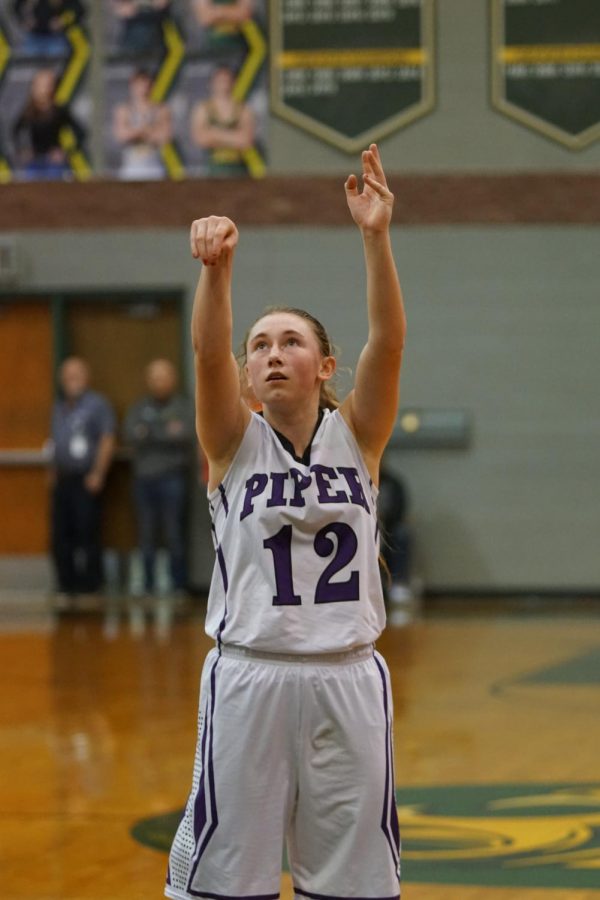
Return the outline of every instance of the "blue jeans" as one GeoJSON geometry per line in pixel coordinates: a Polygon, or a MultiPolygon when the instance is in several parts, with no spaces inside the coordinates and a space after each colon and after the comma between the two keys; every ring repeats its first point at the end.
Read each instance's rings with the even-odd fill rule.
{"type": "Polygon", "coordinates": [[[94,592],[102,588],[103,578],[101,536],[101,496],[88,491],[84,483],[84,474],[64,474],[58,473],[52,494],[51,515],[51,548],[56,574],[58,590],[65,593],[94,592]]]}
{"type": "Polygon", "coordinates": [[[381,551],[389,570],[392,580],[407,583],[410,579],[412,568],[412,546],[413,542],[411,531],[407,525],[400,523],[388,533],[382,532],[381,551]]]}
{"type": "Polygon", "coordinates": [[[154,592],[156,551],[162,539],[168,551],[172,584],[173,590],[184,590],[187,585],[186,550],[186,499],[187,477],[186,472],[175,472],[153,477],[136,477],[134,481],[134,495],[138,532],[138,539],[144,567],[145,590],[149,593],[154,592]]]}
{"type": "Polygon", "coordinates": [[[65,56],[69,55],[72,49],[68,40],[63,33],[47,34],[42,34],[30,33],[25,36],[20,49],[23,55],[38,57],[52,57],[65,56]]]}
{"type": "Polygon", "coordinates": [[[54,162],[50,161],[44,156],[39,156],[28,163],[26,167],[18,172],[19,176],[24,180],[31,181],[43,181],[48,180],[54,181],[67,179],[72,173],[70,167],[67,162],[54,162]]]}

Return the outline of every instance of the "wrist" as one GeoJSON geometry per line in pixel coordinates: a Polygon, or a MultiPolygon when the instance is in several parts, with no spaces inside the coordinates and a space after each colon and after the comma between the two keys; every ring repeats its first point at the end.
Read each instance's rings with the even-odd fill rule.
{"type": "Polygon", "coordinates": [[[374,228],[370,227],[360,228],[362,240],[365,246],[384,246],[390,244],[390,235],[389,226],[386,225],[382,228],[374,228]]]}
{"type": "Polygon", "coordinates": [[[389,233],[391,221],[389,219],[382,222],[378,222],[373,224],[369,223],[359,223],[359,228],[362,234],[380,235],[389,233]]]}
{"type": "Polygon", "coordinates": [[[223,279],[227,279],[231,277],[233,262],[234,250],[224,250],[214,262],[206,261],[202,260],[202,271],[207,279],[213,284],[218,283],[223,279]]]}

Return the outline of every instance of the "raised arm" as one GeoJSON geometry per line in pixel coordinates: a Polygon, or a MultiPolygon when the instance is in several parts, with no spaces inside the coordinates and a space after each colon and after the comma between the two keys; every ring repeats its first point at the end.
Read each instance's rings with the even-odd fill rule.
{"type": "Polygon", "coordinates": [[[362,155],[363,191],[359,192],[356,175],[350,175],[345,185],[348,206],[362,236],[366,266],[368,321],[368,337],[357,366],[354,388],[339,409],[354,433],[371,472],[376,476],[381,456],[394,426],[399,402],[399,379],[406,325],[401,289],[392,251],[389,231],[394,199],[388,188],[378,149],[374,143],[362,155]]]}
{"type": "Polygon", "coordinates": [[[226,217],[211,216],[194,221],[191,228],[191,251],[194,258],[202,260],[203,264],[193,306],[191,331],[195,358],[196,388],[196,426],[198,437],[209,464],[209,489],[213,489],[219,483],[236,451],[250,417],[250,413],[241,396],[238,366],[232,351],[232,324],[231,291],[234,254],[238,239],[238,232],[234,223],[226,217]]]}

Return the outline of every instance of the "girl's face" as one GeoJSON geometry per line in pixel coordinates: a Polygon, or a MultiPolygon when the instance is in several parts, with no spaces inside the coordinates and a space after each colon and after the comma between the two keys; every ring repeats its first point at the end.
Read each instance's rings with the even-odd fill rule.
{"type": "Polygon", "coordinates": [[[292,404],[319,395],[322,382],[331,378],[335,370],[335,359],[330,356],[323,356],[316,336],[309,322],[291,313],[273,313],[262,318],[252,327],[247,343],[247,354],[246,373],[250,388],[259,402],[266,405],[292,404]]]}

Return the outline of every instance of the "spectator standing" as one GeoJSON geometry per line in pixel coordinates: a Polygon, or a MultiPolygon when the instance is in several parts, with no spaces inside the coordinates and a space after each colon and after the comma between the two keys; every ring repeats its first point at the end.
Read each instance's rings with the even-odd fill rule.
{"type": "Polygon", "coordinates": [[[380,470],[379,492],[377,506],[381,530],[381,552],[388,571],[383,580],[388,610],[388,619],[391,624],[404,624],[410,622],[418,613],[420,594],[420,580],[413,575],[413,534],[409,519],[410,498],[405,480],[386,466],[385,455],[380,470]]]}
{"type": "Polygon", "coordinates": [[[71,114],[67,106],[58,104],[55,99],[57,83],[57,74],[51,69],[42,68],[36,71],[33,77],[28,99],[13,127],[13,138],[15,149],[15,161],[19,176],[27,180],[59,180],[69,178],[71,173],[67,152],[61,140],[67,132],[71,136],[74,147],[80,147],[84,138],[84,130],[71,114]]]}
{"type": "Polygon", "coordinates": [[[154,102],[151,98],[152,76],[143,69],[136,69],[129,80],[129,97],[127,101],[116,106],[113,116],[113,136],[122,148],[122,161],[119,171],[119,177],[125,180],[151,180],[165,177],[165,170],[161,160],[160,149],[172,139],[172,121],[170,109],[167,104],[154,102]]]}
{"type": "Polygon", "coordinates": [[[192,109],[190,129],[192,142],[209,153],[209,170],[211,175],[233,176],[247,174],[248,170],[243,156],[254,146],[256,127],[254,113],[249,105],[236,99],[234,95],[235,74],[228,66],[218,66],[211,76],[209,96],[196,104],[192,109]]]}
{"type": "Polygon", "coordinates": [[[103,395],[90,389],[90,372],[88,364],[81,358],[73,356],[64,360],[59,371],[59,379],[62,395],[54,405],[51,424],[53,455],[51,470],[51,546],[59,593],[73,597],[80,593],[94,593],[103,586],[103,575],[101,533],[101,502],[107,474],[113,457],[115,442],[115,417],[112,407],[103,395]]]}
{"type": "Polygon", "coordinates": [[[143,562],[145,591],[150,594],[154,592],[156,583],[156,557],[160,532],[168,550],[172,588],[176,593],[187,589],[186,543],[186,519],[189,478],[195,440],[194,416],[191,404],[178,390],[177,372],[173,364],[165,359],[155,359],[146,367],[145,376],[148,393],[132,406],[126,416],[123,429],[124,440],[133,450],[133,486],[139,542],[143,562]]]}

